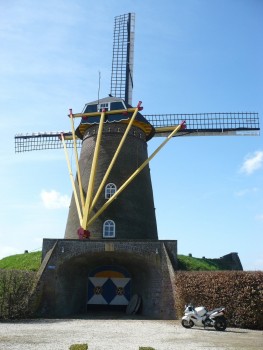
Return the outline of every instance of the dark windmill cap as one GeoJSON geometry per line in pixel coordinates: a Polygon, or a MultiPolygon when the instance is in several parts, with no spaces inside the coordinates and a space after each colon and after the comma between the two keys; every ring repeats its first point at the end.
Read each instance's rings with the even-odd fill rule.
{"type": "MultiPolygon", "coordinates": [[[[86,130],[90,127],[95,124],[99,124],[100,120],[100,113],[103,109],[107,111],[123,110],[123,113],[111,114],[107,114],[105,119],[105,123],[117,123],[128,124],[129,120],[134,113],[128,110],[133,107],[125,103],[123,99],[115,97],[110,96],[105,98],[90,102],[85,105],[82,113],[88,115],[83,115],[80,124],[76,130],[76,135],[82,139],[86,130]]],[[[147,141],[151,139],[154,135],[155,131],[154,127],[146,120],[140,112],[138,112],[134,121],[133,125],[138,127],[145,133],[147,141]]]]}

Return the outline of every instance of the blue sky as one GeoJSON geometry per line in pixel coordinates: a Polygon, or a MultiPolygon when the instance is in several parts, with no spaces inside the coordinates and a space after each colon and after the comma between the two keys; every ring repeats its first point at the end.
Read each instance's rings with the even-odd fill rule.
{"type": "MultiPolygon", "coordinates": [[[[118,1],[63,0],[41,2],[32,0],[0,1],[0,75],[1,131],[0,214],[0,258],[8,255],[41,249],[43,238],[63,238],[66,223],[71,187],[63,150],[14,154],[14,135],[18,133],[69,130],[68,109],[73,107],[73,112],[81,112],[84,104],[97,98],[98,82],[98,72],[101,72],[101,98],[109,94],[112,51],[113,23],[115,16],[129,12],[136,12],[134,84],[133,105],[142,100],[145,114],[158,113],[239,112],[258,112],[262,121],[263,110],[262,93],[263,70],[262,66],[263,22],[263,1],[256,0],[176,0],[157,2],[148,0],[118,1]]],[[[174,139],[150,163],[159,235],[159,239],[178,239],[178,253],[202,257],[219,257],[230,252],[238,252],[245,270],[263,270],[263,148],[262,137],[226,137],[190,137],[174,139]]],[[[149,141],[149,154],[153,151],[162,140],[158,138],[149,141]]]]}

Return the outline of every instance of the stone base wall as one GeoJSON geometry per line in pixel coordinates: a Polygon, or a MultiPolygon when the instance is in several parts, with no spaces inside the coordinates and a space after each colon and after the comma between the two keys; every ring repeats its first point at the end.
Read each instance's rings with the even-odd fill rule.
{"type": "Polygon", "coordinates": [[[37,306],[35,302],[37,316],[48,317],[62,317],[79,314],[85,314],[87,310],[87,283],[90,272],[99,266],[107,265],[120,266],[128,271],[131,276],[131,295],[139,294],[142,299],[141,314],[150,318],[167,319],[176,319],[174,272],[177,266],[177,241],[147,240],[87,240],[83,241],[70,239],[68,240],[44,239],[43,243],[41,272],[37,289],[40,297],[34,299],[39,301],[37,306]]]}

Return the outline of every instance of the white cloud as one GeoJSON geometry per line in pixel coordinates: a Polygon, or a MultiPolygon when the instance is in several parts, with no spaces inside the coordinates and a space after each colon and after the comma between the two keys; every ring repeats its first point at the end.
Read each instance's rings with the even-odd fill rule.
{"type": "Polygon", "coordinates": [[[68,208],[70,203],[70,199],[67,195],[63,195],[58,192],[54,190],[49,191],[43,190],[42,189],[40,196],[43,204],[45,208],[49,209],[53,209],[68,208]]]}
{"type": "Polygon", "coordinates": [[[260,214],[256,216],[256,220],[261,221],[263,221],[263,214],[260,214]]]}
{"type": "Polygon", "coordinates": [[[260,190],[256,187],[252,187],[254,188],[249,188],[245,189],[235,192],[235,195],[239,197],[242,197],[246,195],[250,195],[249,194],[258,192],[260,190]]]}
{"type": "Polygon", "coordinates": [[[253,173],[257,170],[261,168],[263,165],[263,151],[257,151],[252,154],[253,155],[248,155],[245,160],[242,166],[241,167],[240,171],[249,175],[253,173]]]}

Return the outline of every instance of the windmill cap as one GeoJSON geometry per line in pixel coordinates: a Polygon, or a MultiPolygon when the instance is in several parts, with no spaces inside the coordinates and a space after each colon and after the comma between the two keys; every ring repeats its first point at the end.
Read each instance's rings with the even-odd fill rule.
{"type": "MultiPolygon", "coordinates": [[[[133,113],[133,111],[128,110],[133,107],[126,103],[123,99],[116,97],[109,96],[109,97],[104,98],[94,101],[85,104],[83,111],[83,115],[80,123],[76,131],[77,136],[82,139],[86,130],[90,127],[95,124],[99,124],[100,120],[100,112],[105,111],[109,111],[114,112],[110,114],[106,114],[105,123],[116,123],[127,124],[133,113]],[[115,110],[123,110],[123,112],[114,114],[115,110]]],[[[142,114],[138,112],[134,121],[133,125],[141,129],[145,133],[147,142],[154,135],[155,129],[142,114]]],[[[142,110],[141,103],[140,101],[137,106],[139,110],[142,110]]]]}

